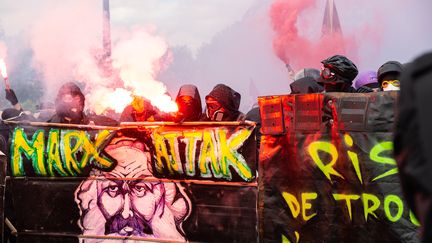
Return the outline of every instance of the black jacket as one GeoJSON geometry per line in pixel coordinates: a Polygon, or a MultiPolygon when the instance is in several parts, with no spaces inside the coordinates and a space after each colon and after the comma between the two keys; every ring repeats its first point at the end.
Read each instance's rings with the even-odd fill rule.
{"type": "MultiPolygon", "coordinates": [[[[416,209],[415,196],[419,194],[425,195],[432,200],[432,156],[428,153],[432,147],[432,142],[430,138],[432,137],[432,114],[429,107],[432,103],[432,66],[432,52],[415,60],[403,73],[401,79],[401,87],[399,103],[399,115],[396,124],[396,129],[394,137],[394,150],[403,189],[408,204],[412,209],[416,209]]],[[[423,242],[432,242],[432,208],[429,208],[428,212],[419,212],[417,207],[417,213],[424,213],[426,220],[423,225],[426,233],[423,236],[423,242]]]]}

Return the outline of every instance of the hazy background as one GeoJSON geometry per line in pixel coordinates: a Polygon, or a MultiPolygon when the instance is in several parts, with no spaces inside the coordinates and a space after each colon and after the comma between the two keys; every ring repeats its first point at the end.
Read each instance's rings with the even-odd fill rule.
{"type": "MultiPolygon", "coordinates": [[[[175,96],[181,84],[192,83],[199,87],[202,99],[216,83],[226,83],[242,94],[242,110],[247,111],[255,101],[257,95],[289,94],[289,79],[283,62],[275,55],[272,44],[275,35],[268,12],[276,0],[184,0],[172,1],[148,0],[111,0],[111,19],[113,46],[125,40],[139,29],[148,33],[159,42],[159,54],[151,58],[162,59],[157,70],[149,70],[153,80],[163,82],[171,95],[175,96]]],[[[90,54],[101,48],[102,0],[41,0],[35,1],[13,0],[1,0],[0,5],[0,39],[6,47],[7,51],[0,49],[0,55],[6,55],[11,85],[26,108],[31,110],[42,99],[52,100],[59,86],[66,81],[83,77],[96,81],[88,81],[86,91],[90,93],[104,81],[94,76],[94,64],[88,62],[90,54]]],[[[432,49],[432,33],[430,25],[432,21],[432,1],[428,0],[335,0],[343,32],[355,49],[347,55],[355,61],[360,70],[376,69],[387,60],[406,62],[419,55],[432,49]]],[[[324,11],[325,0],[309,0],[309,5],[303,9],[298,9],[295,25],[298,29],[298,35],[312,43],[319,42],[324,11]]],[[[150,46],[141,53],[134,53],[134,60],[146,59],[150,46]]],[[[1,92],[1,106],[9,106],[1,92]]],[[[319,60],[311,60],[319,67],[319,60]]],[[[302,0],[291,0],[298,5],[302,0]]]]}

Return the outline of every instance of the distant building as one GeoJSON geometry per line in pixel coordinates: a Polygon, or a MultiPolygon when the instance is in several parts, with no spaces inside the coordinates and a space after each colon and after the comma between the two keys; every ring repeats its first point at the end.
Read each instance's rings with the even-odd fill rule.
{"type": "Polygon", "coordinates": [[[331,36],[338,35],[342,36],[342,30],[341,28],[339,19],[338,14],[334,0],[327,0],[324,15],[322,29],[322,36],[331,36]]]}

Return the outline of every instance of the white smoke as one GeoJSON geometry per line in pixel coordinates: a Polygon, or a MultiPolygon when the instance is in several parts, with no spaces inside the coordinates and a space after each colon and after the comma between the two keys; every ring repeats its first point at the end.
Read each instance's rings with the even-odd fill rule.
{"type": "Polygon", "coordinates": [[[48,6],[42,10],[32,27],[31,38],[31,44],[34,55],[33,61],[34,65],[43,75],[48,99],[52,100],[60,86],[64,83],[70,81],[77,81],[84,85],[87,104],[93,111],[99,114],[110,108],[120,113],[125,106],[132,101],[132,95],[142,96],[148,99],[162,111],[172,111],[176,109],[175,104],[166,93],[166,85],[155,79],[157,75],[170,60],[169,56],[168,45],[162,37],[156,35],[153,30],[142,28],[136,28],[129,30],[125,28],[116,30],[118,38],[114,40],[112,53],[113,75],[107,75],[101,66],[102,58],[102,28],[102,5],[94,1],[82,0],[76,0],[48,6]]]}
{"type": "Polygon", "coordinates": [[[123,80],[125,88],[130,90],[136,95],[144,97],[150,100],[153,105],[159,107],[160,109],[168,112],[177,110],[175,104],[167,94],[167,87],[161,81],[155,80],[160,71],[171,62],[170,54],[167,43],[162,37],[154,35],[148,29],[138,28],[128,33],[124,33],[119,41],[113,47],[112,57],[113,67],[119,71],[119,77],[123,80]]]}

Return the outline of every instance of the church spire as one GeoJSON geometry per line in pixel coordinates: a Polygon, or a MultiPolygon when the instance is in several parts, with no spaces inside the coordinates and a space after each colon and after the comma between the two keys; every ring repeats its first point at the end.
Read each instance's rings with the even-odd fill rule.
{"type": "Polygon", "coordinates": [[[322,28],[322,36],[333,35],[342,35],[342,32],[339,19],[338,14],[334,0],[326,0],[326,4],[322,28]]]}

